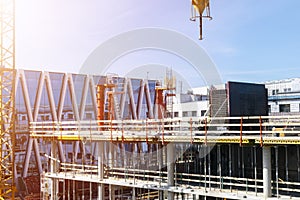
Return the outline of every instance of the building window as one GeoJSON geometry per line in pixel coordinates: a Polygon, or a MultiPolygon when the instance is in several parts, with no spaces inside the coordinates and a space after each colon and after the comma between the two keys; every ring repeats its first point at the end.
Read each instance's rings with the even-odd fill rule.
{"type": "Polygon", "coordinates": [[[205,110],[201,110],[201,116],[204,116],[207,111],[205,110]]]}
{"type": "Polygon", "coordinates": [[[196,117],[197,115],[197,111],[192,111],[192,117],[196,117]]]}
{"type": "Polygon", "coordinates": [[[179,117],[179,113],[178,112],[174,112],[174,117],[179,117]]]}
{"type": "Polygon", "coordinates": [[[182,113],[183,118],[184,117],[188,117],[188,113],[189,112],[185,111],[183,112],[182,113]]]}
{"type": "Polygon", "coordinates": [[[272,90],[272,95],[275,95],[279,93],[279,89],[275,89],[277,90],[272,90]]]}
{"type": "Polygon", "coordinates": [[[280,105],[279,106],[279,112],[290,112],[290,104],[282,104],[280,105]]]}

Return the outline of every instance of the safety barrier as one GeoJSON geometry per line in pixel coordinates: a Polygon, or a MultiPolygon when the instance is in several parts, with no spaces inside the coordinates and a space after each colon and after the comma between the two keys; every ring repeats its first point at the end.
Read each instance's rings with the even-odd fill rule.
{"type": "Polygon", "coordinates": [[[285,138],[290,138],[283,143],[288,143],[291,138],[293,143],[300,143],[299,137],[300,131],[300,116],[244,116],[242,117],[221,117],[211,118],[207,117],[203,118],[150,119],[138,120],[118,120],[70,121],[34,122],[30,122],[30,132],[32,137],[46,137],[61,140],[83,140],[122,141],[135,141],[150,142],[161,141],[162,143],[171,141],[194,142],[200,141],[206,143],[221,137],[224,142],[240,142],[240,144],[249,142],[249,138],[262,145],[265,139],[269,143],[275,143],[279,142],[285,138]],[[231,136],[237,136],[240,138],[235,138],[231,136]],[[232,138],[227,141],[226,138],[232,138]],[[270,138],[276,138],[271,141],[270,138]]]}

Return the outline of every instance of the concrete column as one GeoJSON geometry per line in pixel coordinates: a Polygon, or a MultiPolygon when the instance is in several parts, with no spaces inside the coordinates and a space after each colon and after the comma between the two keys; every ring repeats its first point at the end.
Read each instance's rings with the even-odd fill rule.
{"type": "Polygon", "coordinates": [[[272,193],[271,190],[271,147],[265,146],[263,148],[263,183],[263,189],[264,197],[266,200],[269,196],[270,198],[272,193]]]}
{"type": "MultiPolygon", "coordinates": [[[[158,144],[157,153],[157,158],[159,170],[161,172],[163,168],[163,151],[162,149],[163,147],[161,143],[158,144]]],[[[159,200],[164,200],[164,192],[163,190],[159,190],[159,200]]],[[[160,173],[159,175],[162,180],[163,174],[160,173]]],[[[160,181],[160,186],[161,184],[161,180],[160,181]]]]}
{"type": "Polygon", "coordinates": [[[278,180],[279,182],[278,178],[279,180],[278,167],[278,146],[273,147],[275,148],[275,162],[276,176],[276,190],[277,198],[279,198],[279,184],[278,180]]]}
{"type": "MultiPolygon", "coordinates": [[[[174,186],[174,173],[175,161],[174,157],[175,151],[175,145],[173,143],[169,143],[167,146],[167,164],[168,182],[168,186],[170,187],[174,186]]],[[[168,200],[174,200],[174,192],[168,192],[168,200]]]]}
{"type": "MultiPolygon", "coordinates": [[[[56,149],[57,145],[57,142],[55,141],[51,141],[51,149],[50,170],[51,174],[53,174],[57,173],[58,169],[57,162],[58,162],[56,149]]],[[[58,180],[53,178],[52,177],[51,184],[51,199],[54,200],[59,199],[57,198],[58,190],[58,180]]]]}
{"type": "MultiPolygon", "coordinates": [[[[98,153],[98,172],[99,180],[102,181],[104,176],[104,168],[103,166],[104,162],[103,164],[104,158],[104,144],[103,142],[99,142],[97,143],[98,153]]],[[[98,200],[103,200],[104,198],[104,186],[101,182],[98,186],[98,200]]]]}
{"type": "MultiPolygon", "coordinates": [[[[115,166],[115,150],[118,148],[115,148],[114,144],[110,142],[109,145],[109,167],[114,168],[115,166]]],[[[110,184],[109,187],[109,199],[115,199],[115,190],[114,186],[110,184]]]]}
{"type": "Polygon", "coordinates": [[[193,200],[197,200],[196,195],[197,194],[193,194],[193,200]]]}
{"type": "Polygon", "coordinates": [[[114,200],[115,198],[115,186],[110,184],[109,187],[109,199],[110,199],[114,200]]]}
{"type": "Polygon", "coordinates": [[[109,145],[109,154],[108,152],[109,160],[109,167],[113,168],[114,166],[114,157],[115,159],[114,155],[115,147],[114,149],[114,144],[112,143],[107,144],[109,145]]]}
{"type": "Polygon", "coordinates": [[[136,194],[135,187],[133,187],[132,190],[132,200],[136,200],[136,194]]]}

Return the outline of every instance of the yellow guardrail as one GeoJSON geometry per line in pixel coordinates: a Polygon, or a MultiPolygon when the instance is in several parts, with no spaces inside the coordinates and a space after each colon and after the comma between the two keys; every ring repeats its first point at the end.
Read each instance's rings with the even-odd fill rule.
{"type": "Polygon", "coordinates": [[[244,144],[251,143],[269,144],[280,143],[287,143],[300,144],[298,137],[300,134],[300,116],[245,116],[241,117],[220,117],[212,118],[208,117],[196,118],[180,118],[172,119],[168,118],[162,119],[126,120],[110,120],[78,121],[64,121],[30,122],[30,132],[32,137],[40,137],[51,138],[59,140],[77,141],[82,140],[101,140],[129,142],[139,141],[142,142],[190,142],[238,143],[244,144]],[[237,135],[238,138],[232,137],[237,135]]]}

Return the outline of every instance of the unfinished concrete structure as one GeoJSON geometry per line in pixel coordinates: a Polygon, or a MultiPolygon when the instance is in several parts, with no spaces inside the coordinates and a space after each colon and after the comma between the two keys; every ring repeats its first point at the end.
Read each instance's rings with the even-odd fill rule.
{"type": "Polygon", "coordinates": [[[178,199],[184,198],[203,199],[207,198],[250,199],[260,199],[274,196],[280,198],[288,197],[300,198],[300,155],[299,146],[300,140],[298,136],[299,116],[267,117],[269,116],[203,118],[195,120],[180,120],[165,116],[166,100],[165,93],[172,94],[171,88],[164,88],[155,81],[124,78],[113,76],[97,76],[18,70],[16,78],[17,144],[16,170],[19,175],[18,181],[19,195],[27,195],[35,191],[30,186],[34,176],[38,176],[41,181],[40,198],[61,199],[178,199]],[[102,96],[97,96],[96,85],[102,85],[102,96]],[[99,109],[103,111],[99,121],[99,109]],[[233,120],[239,123],[228,123],[233,120]],[[99,108],[99,101],[103,106],[99,108]]]}

